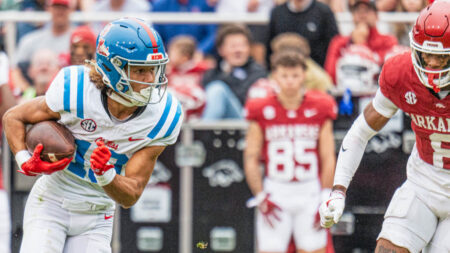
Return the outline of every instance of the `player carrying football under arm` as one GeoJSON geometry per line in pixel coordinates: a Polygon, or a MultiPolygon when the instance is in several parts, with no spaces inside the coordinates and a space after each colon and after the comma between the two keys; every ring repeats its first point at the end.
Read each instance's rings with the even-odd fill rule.
{"type": "Polygon", "coordinates": [[[343,141],[337,164],[333,190],[328,200],[321,204],[320,212],[322,226],[329,227],[338,222],[344,208],[346,190],[355,172],[362,157],[368,140],[378,132],[399,108],[411,117],[411,125],[416,137],[416,142],[407,164],[407,180],[395,193],[386,212],[381,232],[378,237],[375,253],[388,252],[422,252],[433,253],[450,252],[450,98],[449,94],[450,88],[450,0],[440,0],[433,3],[419,14],[410,36],[412,53],[405,53],[390,58],[384,65],[379,80],[380,87],[375,97],[353,124],[343,141]]]}
{"type": "Polygon", "coordinates": [[[111,252],[112,218],[116,202],[127,209],[135,203],[141,195],[152,173],[156,160],[166,146],[175,142],[180,130],[182,119],[182,112],[180,104],[169,92],[165,92],[167,81],[165,75],[165,66],[168,61],[160,35],[141,19],[125,18],[107,24],[97,39],[96,62],[91,62],[90,67],[80,66],[73,66],[62,69],[51,85],[45,97],[39,97],[9,110],[3,119],[6,135],[11,149],[16,155],[16,160],[23,173],[28,175],[47,174],[38,179],[31,192],[26,205],[24,217],[24,235],[20,252],[56,252],[91,253],[111,252]],[[57,120],[68,128],[75,138],[77,148],[73,160],[64,160],[54,163],[47,163],[40,160],[38,147],[32,157],[26,150],[24,140],[26,124],[32,124],[45,120],[57,120]]]}
{"type": "Polygon", "coordinates": [[[272,253],[277,252],[281,253],[286,252],[292,235],[294,236],[297,252],[325,252],[325,247],[327,243],[327,231],[320,228],[318,217],[318,210],[321,199],[321,195],[327,198],[331,190],[335,158],[333,131],[333,121],[336,117],[336,105],[333,97],[318,91],[304,91],[303,84],[305,73],[305,64],[301,55],[294,51],[285,50],[273,55],[271,61],[273,78],[279,88],[279,92],[266,98],[249,100],[246,105],[246,116],[249,121],[249,126],[246,139],[247,144],[244,154],[244,165],[247,182],[255,198],[248,202],[248,206],[258,206],[257,217],[257,238],[259,252],[272,253]],[[265,163],[265,172],[263,181],[259,164],[262,159],[265,163]]]}

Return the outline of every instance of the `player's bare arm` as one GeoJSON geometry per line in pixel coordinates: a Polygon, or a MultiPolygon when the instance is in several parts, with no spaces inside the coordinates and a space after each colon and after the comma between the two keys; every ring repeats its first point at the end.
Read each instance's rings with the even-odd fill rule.
{"type": "Polygon", "coordinates": [[[331,188],[333,183],[334,169],[336,161],[335,152],[335,145],[333,133],[333,123],[331,119],[325,121],[320,131],[319,142],[319,156],[321,167],[321,184],[323,188],[331,188]]]}
{"type": "Polygon", "coordinates": [[[31,100],[16,106],[7,111],[3,117],[3,124],[5,133],[11,150],[14,154],[21,150],[26,150],[25,140],[26,128],[26,124],[35,124],[35,123],[47,120],[57,120],[60,118],[60,114],[52,111],[48,106],[45,100],[45,97],[38,97],[31,100]]]}
{"type": "Polygon", "coordinates": [[[166,146],[150,146],[142,149],[134,154],[127,163],[125,176],[116,175],[113,181],[109,184],[103,187],[103,188],[107,194],[124,208],[129,208],[137,202],[149,180],[158,157],[164,150],[166,146]]]}
{"type": "Polygon", "coordinates": [[[263,133],[261,128],[257,122],[251,121],[249,124],[248,130],[246,136],[246,147],[244,151],[244,168],[247,182],[253,194],[256,195],[263,191],[262,178],[261,170],[260,165],[260,157],[263,144],[263,133]]]}

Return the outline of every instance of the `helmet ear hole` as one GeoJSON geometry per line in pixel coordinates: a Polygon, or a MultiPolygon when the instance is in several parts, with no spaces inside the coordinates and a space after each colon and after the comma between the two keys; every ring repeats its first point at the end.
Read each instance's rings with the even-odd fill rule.
{"type": "Polygon", "coordinates": [[[107,64],[102,63],[103,68],[107,71],[110,72],[111,72],[111,69],[107,66],[105,65],[107,64]]]}

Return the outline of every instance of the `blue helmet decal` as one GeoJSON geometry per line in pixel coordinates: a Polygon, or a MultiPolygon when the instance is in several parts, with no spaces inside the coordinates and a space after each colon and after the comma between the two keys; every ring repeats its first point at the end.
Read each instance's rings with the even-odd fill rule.
{"type": "Polygon", "coordinates": [[[96,59],[96,68],[103,77],[103,80],[108,87],[128,100],[132,100],[131,103],[141,106],[153,102],[159,102],[159,100],[151,97],[155,94],[162,97],[161,89],[165,89],[167,83],[167,79],[165,73],[165,66],[168,61],[168,57],[164,47],[163,42],[158,32],[144,21],[136,18],[122,18],[106,25],[97,38],[96,59]],[[129,69],[134,66],[150,66],[154,68],[154,80],[148,83],[131,80],[129,69]],[[144,92],[134,91],[131,82],[149,85],[144,92]]]}

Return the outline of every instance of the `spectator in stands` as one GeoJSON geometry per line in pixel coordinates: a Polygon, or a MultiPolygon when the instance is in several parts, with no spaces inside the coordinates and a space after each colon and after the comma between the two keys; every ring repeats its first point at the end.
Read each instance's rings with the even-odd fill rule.
{"type": "MultiPolygon", "coordinates": [[[[155,24],[154,27],[159,32],[163,39],[167,44],[170,43],[171,39],[178,35],[189,35],[194,37],[197,41],[198,49],[196,58],[202,58],[203,55],[212,54],[214,53],[214,43],[216,32],[216,24],[211,24],[155,24]]],[[[206,0],[156,0],[153,5],[153,12],[213,12],[215,9],[207,4],[206,0]]]]}
{"type": "Polygon", "coordinates": [[[318,0],[320,1],[324,3],[325,3],[330,6],[331,10],[335,13],[343,12],[347,11],[347,7],[348,5],[347,0],[318,0]]]}
{"type": "Polygon", "coordinates": [[[373,0],[357,0],[350,8],[352,14],[355,27],[350,36],[337,35],[331,42],[328,51],[325,66],[325,70],[329,73],[333,80],[338,86],[343,85],[348,85],[354,88],[365,86],[368,88],[376,83],[376,76],[379,72],[385,56],[397,43],[397,39],[393,36],[380,34],[376,28],[377,16],[377,8],[373,0]]]}
{"type": "Polygon", "coordinates": [[[142,0],[101,0],[96,2],[95,2],[93,6],[92,7],[92,11],[97,12],[147,12],[151,10],[151,5],[148,1],[142,0]]]}
{"type": "Polygon", "coordinates": [[[330,41],[338,32],[336,21],[333,13],[329,7],[325,4],[316,0],[290,0],[285,3],[274,8],[270,16],[269,29],[269,40],[267,44],[268,51],[268,57],[271,53],[270,46],[270,41],[279,34],[286,32],[295,32],[305,37],[308,41],[311,48],[311,58],[320,65],[323,66],[330,41]]]}
{"type": "Polygon", "coordinates": [[[60,69],[59,61],[58,57],[55,52],[49,49],[41,49],[36,51],[32,57],[29,69],[28,70],[28,75],[31,79],[31,86],[26,89],[23,93],[22,97],[22,101],[30,99],[39,96],[44,95],[47,90],[49,85],[60,69]]]}
{"type": "MultiPolygon", "coordinates": [[[[25,0],[21,2],[20,3],[20,11],[26,12],[33,11],[45,11],[46,7],[46,1],[44,0],[25,0]]],[[[42,27],[45,23],[43,22],[32,23],[26,22],[18,22],[17,25],[17,40],[20,41],[23,36],[30,32],[42,27]]]]}
{"type": "Polygon", "coordinates": [[[96,36],[92,30],[87,26],[80,26],[75,29],[72,33],[70,39],[70,53],[69,58],[68,65],[85,65],[85,60],[89,59],[93,59],[95,53],[96,45],[96,36]]]}
{"type": "Polygon", "coordinates": [[[305,72],[305,76],[304,87],[311,90],[318,90],[325,91],[330,88],[333,84],[331,79],[327,72],[313,60],[310,57],[310,46],[307,40],[302,36],[296,33],[285,33],[277,35],[272,41],[271,44],[271,48],[274,54],[282,50],[293,50],[301,53],[304,58],[307,67],[305,72]]]}
{"type": "MultiPolygon", "coordinates": [[[[330,77],[326,71],[313,60],[309,56],[310,52],[310,48],[306,39],[296,33],[283,33],[276,36],[271,43],[272,55],[282,51],[289,51],[299,53],[304,57],[304,60],[307,67],[305,71],[305,79],[303,85],[307,90],[316,90],[325,91],[332,87],[333,83],[330,77]]],[[[248,99],[267,97],[276,94],[277,86],[271,78],[266,79],[261,79],[250,87],[248,94],[248,99]]]]}
{"type": "MultiPolygon", "coordinates": [[[[423,9],[427,6],[428,2],[427,0],[399,0],[399,1],[396,8],[397,12],[418,12],[423,9]]],[[[399,41],[399,44],[407,46],[409,46],[410,43],[409,34],[412,29],[412,23],[398,23],[394,24],[394,31],[396,36],[399,41]]]]}
{"type": "MultiPolygon", "coordinates": [[[[121,12],[125,13],[130,12],[134,13],[139,12],[149,12],[151,9],[151,4],[146,0],[100,0],[93,3],[90,11],[95,13],[100,12],[121,12]]],[[[105,22],[96,22],[91,25],[96,34],[98,34],[108,22],[104,21],[105,22]]]]}
{"type": "MultiPolygon", "coordinates": [[[[238,0],[240,1],[232,0],[207,0],[210,5],[215,7],[216,12],[220,14],[231,14],[236,15],[248,13],[255,13],[267,15],[270,13],[275,4],[275,0],[238,0]]],[[[253,59],[257,62],[262,65],[266,65],[266,51],[265,42],[267,41],[268,31],[268,26],[264,24],[265,25],[249,25],[249,28],[252,33],[253,42],[251,48],[251,55],[253,59]]]]}
{"type": "MultiPolygon", "coordinates": [[[[376,0],[376,6],[378,10],[382,12],[386,12],[395,11],[395,10],[397,3],[398,0],[376,0]]],[[[354,0],[349,0],[352,5],[355,1],[356,0],[354,0]]]]}
{"type": "Polygon", "coordinates": [[[220,59],[216,67],[205,74],[203,81],[206,91],[206,106],[202,116],[203,120],[215,120],[227,118],[235,118],[239,119],[243,117],[242,112],[248,90],[252,84],[261,78],[265,78],[267,74],[266,70],[252,59],[250,55],[251,36],[247,26],[235,24],[230,24],[220,28],[217,35],[216,46],[220,59]]]}
{"type": "Polygon", "coordinates": [[[181,103],[185,114],[185,120],[188,121],[200,118],[206,103],[206,93],[201,83],[204,73],[210,67],[204,62],[198,62],[194,60],[194,56],[197,47],[195,39],[193,37],[185,35],[179,35],[172,39],[168,47],[168,53],[170,60],[166,74],[168,79],[168,87],[181,103]]]}
{"type": "MultiPolygon", "coordinates": [[[[11,242],[11,223],[9,202],[7,193],[3,186],[2,169],[0,163],[0,252],[5,253],[10,253],[11,251],[10,240],[11,242]]],[[[8,83],[9,83],[9,63],[7,55],[2,51],[0,51],[0,118],[3,116],[7,109],[8,109],[16,104],[8,83]]]]}
{"type": "Polygon", "coordinates": [[[30,85],[30,81],[25,77],[27,72],[30,61],[35,52],[41,49],[50,49],[58,55],[69,52],[69,43],[72,27],[70,23],[69,16],[73,9],[74,5],[74,0],[49,0],[49,5],[48,10],[51,15],[51,22],[47,24],[42,28],[32,32],[23,37],[19,42],[17,53],[15,57],[16,62],[12,74],[14,86],[21,92],[25,91],[30,85]]]}
{"type": "Polygon", "coordinates": [[[20,2],[16,0],[4,0],[0,1],[0,11],[9,10],[16,10],[20,9],[20,2]]]}

